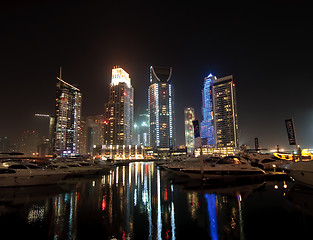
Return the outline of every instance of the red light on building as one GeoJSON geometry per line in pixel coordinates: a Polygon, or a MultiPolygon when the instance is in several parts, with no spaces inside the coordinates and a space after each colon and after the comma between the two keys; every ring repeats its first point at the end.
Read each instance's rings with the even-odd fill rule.
{"type": "Polygon", "coordinates": [[[127,96],[126,92],[123,92],[123,95],[126,96],[127,96]]]}
{"type": "Polygon", "coordinates": [[[102,204],[102,211],[104,211],[106,207],[105,195],[104,197],[103,195],[102,204]]]}
{"type": "Polygon", "coordinates": [[[108,125],[109,123],[109,121],[108,120],[104,120],[103,123],[103,124],[108,125]]]}
{"type": "Polygon", "coordinates": [[[165,93],[167,92],[163,91],[163,95],[167,94],[165,93]]]}

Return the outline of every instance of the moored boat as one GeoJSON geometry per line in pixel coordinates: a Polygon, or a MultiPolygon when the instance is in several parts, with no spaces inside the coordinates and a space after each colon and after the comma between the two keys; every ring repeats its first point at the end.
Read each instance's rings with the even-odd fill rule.
{"type": "Polygon", "coordinates": [[[313,161],[299,161],[297,162],[293,162],[288,165],[284,168],[284,171],[293,179],[298,183],[313,188],[313,161]]]}
{"type": "Polygon", "coordinates": [[[266,171],[282,171],[282,166],[290,162],[290,160],[286,160],[278,158],[272,154],[266,154],[252,153],[248,153],[243,155],[243,157],[251,162],[252,166],[260,167],[261,168],[266,171]]]}
{"type": "Polygon", "coordinates": [[[214,163],[210,164],[202,164],[195,166],[191,166],[180,169],[180,171],[187,175],[190,179],[205,180],[211,180],[216,179],[228,181],[233,181],[241,179],[250,179],[265,175],[265,173],[261,168],[251,166],[249,162],[244,159],[240,157],[234,156],[229,156],[218,160],[214,163]]]}
{"type": "Polygon", "coordinates": [[[100,166],[95,166],[89,163],[83,162],[78,162],[72,161],[74,162],[68,161],[64,161],[66,162],[57,162],[50,164],[47,168],[56,170],[57,171],[65,173],[69,176],[80,176],[91,175],[99,173],[102,169],[100,166]]]}
{"type": "Polygon", "coordinates": [[[60,172],[52,170],[42,169],[35,165],[31,164],[27,164],[20,162],[6,162],[1,165],[0,171],[0,187],[8,187],[25,186],[46,185],[51,184],[55,184],[66,177],[67,173],[60,172]]]}

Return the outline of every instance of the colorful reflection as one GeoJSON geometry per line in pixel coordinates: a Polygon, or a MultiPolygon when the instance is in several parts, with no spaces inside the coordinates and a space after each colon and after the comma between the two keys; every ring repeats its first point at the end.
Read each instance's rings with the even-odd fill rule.
{"type": "MultiPolygon", "coordinates": [[[[282,192],[278,191],[281,187],[286,192],[288,187],[286,183],[279,183],[280,188],[276,190],[273,185],[267,185],[266,191],[262,188],[263,184],[258,184],[235,187],[203,189],[203,187],[189,189],[184,185],[173,185],[167,176],[167,172],[159,170],[154,163],[132,163],[126,166],[120,166],[113,169],[106,175],[89,178],[75,179],[70,179],[58,188],[49,187],[35,188],[26,195],[23,189],[3,189],[0,193],[0,204],[2,208],[0,214],[0,221],[4,233],[11,232],[9,227],[23,229],[22,233],[14,232],[13,238],[30,237],[35,230],[38,239],[167,239],[245,239],[247,230],[244,215],[248,214],[244,202],[249,201],[249,196],[254,194],[254,190],[261,187],[262,191],[284,196],[282,192]],[[11,216],[12,222],[8,220],[2,216],[11,216]],[[1,202],[12,204],[3,206],[1,202]],[[19,208],[19,214],[13,213],[19,208]],[[7,220],[1,222],[1,218],[7,220]]],[[[263,194],[261,201],[256,194],[254,198],[261,204],[265,199],[263,194]]],[[[256,208],[251,208],[254,212],[256,208]]]]}
{"type": "Polygon", "coordinates": [[[214,194],[205,194],[205,198],[207,203],[208,208],[208,212],[210,228],[210,235],[212,240],[216,240],[218,239],[217,222],[216,202],[216,195],[214,194]]]}

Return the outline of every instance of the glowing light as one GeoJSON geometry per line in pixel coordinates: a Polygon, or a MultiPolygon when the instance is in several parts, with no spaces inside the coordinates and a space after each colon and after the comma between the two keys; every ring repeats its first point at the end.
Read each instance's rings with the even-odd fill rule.
{"type": "Polygon", "coordinates": [[[128,87],[131,87],[131,80],[128,73],[124,70],[121,68],[116,68],[112,69],[112,75],[111,84],[114,85],[118,85],[120,83],[126,83],[128,87]]]}
{"type": "Polygon", "coordinates": [[[102,211],[104,211],[106,207],[105,195],[104,197],[103,195],[102,204],[102,211]]]}
{"type": "Polygon", "coordinates": [[[159,91],[158,84],[156,84],[156,92],[155,90],[156,94],[156,144],[158,148],[160,145],[159,129],[159,91]]]}
{"type": "Polygon", "coordinates": [[[35,116],[40,117],[50,117],[50,115],[44,114],[35,114],[35,116]]]}
{"type": "Polygon", "coordinates": [[[217,220],[216,207],[216,198],[215,194],[205,194],[205,198],[207,203],[209,219],[210,223],[210,235],[212,240],[218,240],[217,220]]]}

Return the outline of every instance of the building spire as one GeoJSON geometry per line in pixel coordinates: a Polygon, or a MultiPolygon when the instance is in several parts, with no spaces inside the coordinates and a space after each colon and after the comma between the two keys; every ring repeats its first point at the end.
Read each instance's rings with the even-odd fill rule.
{"type": "Polygon", "coordinates": [[[62,79],[62,66],[60,66],[60,77],[58,78],[62,79]]]}

